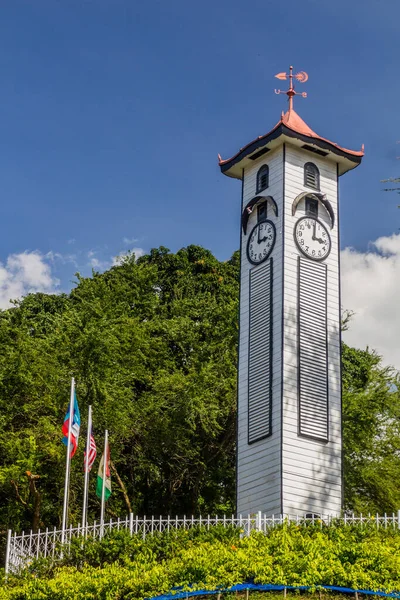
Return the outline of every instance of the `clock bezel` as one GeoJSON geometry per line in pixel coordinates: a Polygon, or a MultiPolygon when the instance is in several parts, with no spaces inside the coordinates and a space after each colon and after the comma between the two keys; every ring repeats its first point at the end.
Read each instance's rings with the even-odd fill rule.
{"type": "Polygon", "coordinates": [[[270,256],[274,248],[277,236],[275,223],[269,219],[264,219],[256,223],[249,233],[247,242],[246,249],[247,260],[253,265],[259,265],[266,261],[270,256]],[[261,259],[262,260],[256,261],[252,260],[249,255],[249,250],[250,240],[254,230],[258,227],[263,223],[267,223],[271,224],[273,229],[274,235],[273,241],[271,247],[266,256],[261,259]]]}
{"type": "Polygon", "coordinates": [[[332,243],[330,234],[328,229],[326,225],[319,219],[311,216],[306,215],[298,219],[296,223],[295,222],[293,233],[295,242],[298,249],[305,257],[317,262],[322,262],[328,258],[330,254],[332,247],[332,243]],[[296,233],[297,228],[302,221],[306,220],[306,219],[310,220],[315,221],[321,225],[325,229],[329,242],[329,248],[327,253],[323,257],[319,257],[311,256],[307,253],[306,253],[298,242],[297,238],[296,233]]]}

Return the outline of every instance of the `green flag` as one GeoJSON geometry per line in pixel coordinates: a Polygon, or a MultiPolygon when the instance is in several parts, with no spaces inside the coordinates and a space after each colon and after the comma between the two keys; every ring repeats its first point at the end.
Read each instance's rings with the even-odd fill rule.
{"type": "MultiPolygon", "coordinates": [[[[111,487],[110,464],[110,451],[108,445],[107,450],[107,459],[105,472],[106,472],[105,490],[104,495],[105,501],[108,500],[111,494],[111,487]]],[[[103,485],[104,467],[104,452],[100,462],[97,479],[96,494],[101,500],[102,494],[103,485]]]]}

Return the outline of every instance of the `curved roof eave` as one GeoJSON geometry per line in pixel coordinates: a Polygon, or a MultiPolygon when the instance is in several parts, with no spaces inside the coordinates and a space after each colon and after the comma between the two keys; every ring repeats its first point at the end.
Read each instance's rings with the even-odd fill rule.
{"type": "Polygon", "coordinates": [[[283,121],[284,116],[277,125],[268,133],[254,140],[238,151],[232,158],[224,160],[219,157],[219,165],[222,173],[235,177],[238,177],[233,173],[229,173],[230,169],[251,155],[257,150],[262,148],[269,143],[283,135],[290,138],[295,138],[333,154],[349,162],[343,172],[353,168],[360,164],[361,160],[364,155],[364,151],[355,151],[344,148],[326,139],[316,135],[313,131],[306,126],[307,134],[290,127],[283,121]]]}

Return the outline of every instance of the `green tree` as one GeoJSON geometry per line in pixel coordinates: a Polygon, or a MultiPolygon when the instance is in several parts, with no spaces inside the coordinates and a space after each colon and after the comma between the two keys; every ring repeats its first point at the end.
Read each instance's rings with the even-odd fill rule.
{"type": "Polygon", "coordinates": [[[343,363],[343,427],[344,459],[345,507],[358,512],[396,513],[400,506],[400,409],[399,376],[392,368],[382,366],[381,357],[369,349],[363,350],[356,349],[343,345],[342,359],[343,363]]]}
{"type": "MultiPolygon", "coordinates": [[[[237,253],[228,262],[220,262],[208,251],[195,245],[173,254],[163,247],[137,260],[133,254],[105,273],[86,278],[77,276],[77,285],[69,295],[56,296],[40,294],[30,295],[0,315],[0,522],[15,529],[59,525],[61,516],[65,453],[65,447],[60,443],[62,423],[68,402],[70,376],[74,375],[77,381],[77,394],[84,425],[89,403],[93,406],[94,431],[100,453],[104,428],[109,428],[114,474],[114,492],[108,505],[109,513],[118,516],[130,510],[145,514],[219,512],[233,511],[234,482],[238,277],[239,270],[237,253]]],[[[72,463],[70,505],[72,521],[78,523],[81,513],[83,441],[72,463]]],[[[90,493],[90,518],[98,518],[98,500],[90,493]]]]}

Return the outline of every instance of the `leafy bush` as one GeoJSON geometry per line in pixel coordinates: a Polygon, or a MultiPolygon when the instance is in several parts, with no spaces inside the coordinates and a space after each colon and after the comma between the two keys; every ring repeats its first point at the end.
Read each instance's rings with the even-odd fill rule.
{"type": "Polygon", "coordinates": [[[120,531],[109,535],[101,541],[73,542],[69,555],[54,568],[45,563],[35,563],[19,577],[10,578],[8,585],[0,589],[0,600],[46,600],[121,599],[140,600],[167,592],[176,587],[203,589],[227,588],[235,584],[248,581],[297,586],[335,585],[361,589],[392,591],[400,590],[400,532],[392,529],[378,529],[372,524],[368,526],[326,526],[322,523],[312,526],[288,524],[272,529],[267,534],[255,533],[245,538],[240,530],[216,528],[210,530],[176,531],[143,539],[120,531]]]}

